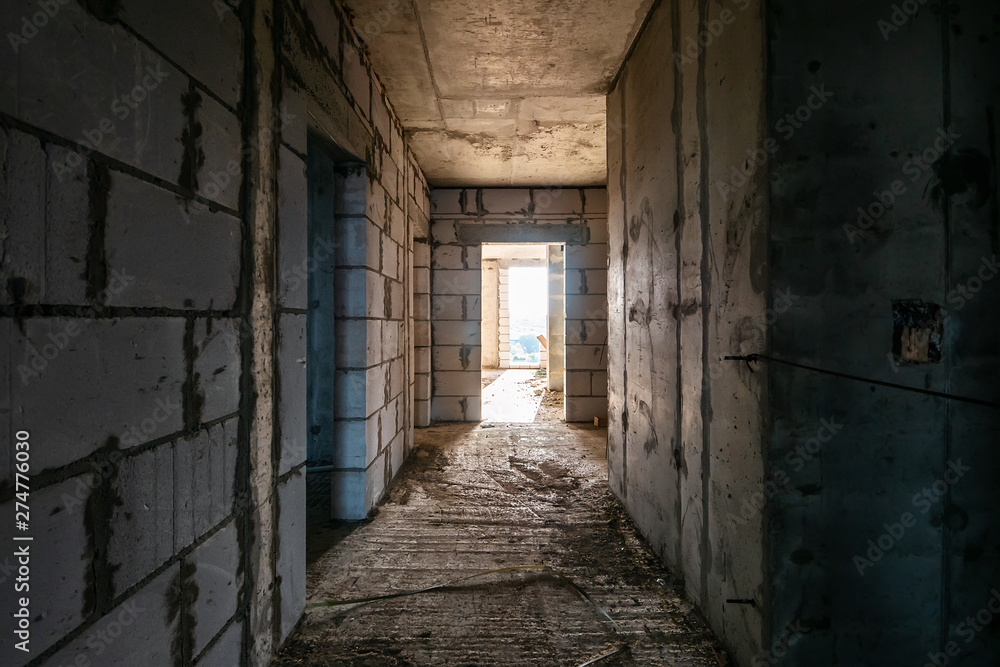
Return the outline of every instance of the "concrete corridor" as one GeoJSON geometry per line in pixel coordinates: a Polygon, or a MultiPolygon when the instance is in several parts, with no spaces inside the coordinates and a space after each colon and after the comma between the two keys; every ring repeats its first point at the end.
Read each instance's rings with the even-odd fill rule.
{"type": "Polygon", "coordinates": [[[791,2],[748,0],[4,0],[0,14],[0,310],[0,544],[0,667],[268,667],[275,665],[683,665],[750,667],[1000,667],[1000,130],[1000,4],[999,0],[791,2]],[[526,407],[491,415],[484,402],[505,383],[517,388],[526,407]],[[451,583],[459,586],[352,606],[309,606],[451,583]],[[521,370],[485,386],[495,370],[535,364],[536,339],[540,374],[521,370]]]}
{"type": "Polygon", "coordinates": [[[371,521],[361,524],[337,524],[333,536],[310,537],[306,614],[273,665],[580,665],[621,648],[599,665],[719,665],[728,663],[708,628],[634,527],[607,485],[606,429],[549,420],[527,424],[445,424],[417,431],[417,447],[371,521]],[[429,587],[496,569],[544,565],[572,580],[612,617],[618,630],[564,581],[542,572],[509,572],[489,575],[440,590],[367,604],[310,608],[318,602],[361,598],[429,587]],[[316,539],[333,541],[331,548],[317,555],[316,539]]]}

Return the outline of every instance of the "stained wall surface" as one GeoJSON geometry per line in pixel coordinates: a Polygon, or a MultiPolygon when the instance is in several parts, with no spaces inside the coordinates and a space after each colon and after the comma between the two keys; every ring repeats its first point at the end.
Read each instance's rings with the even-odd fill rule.
{"type": "Polygon", "coordinates": [[[763,437],[767,427],[766,374],[749,372],[744,365],[721,361],[722,356],[763,351],[766,342],[767,274],[767,190],[764,172],[754,169],[739,177],[765,139],[765,87],[763,17],[759,2],[661,3],[653,10],[608,99],[609,151],[608,207],[610,264],[608,277],[609,475],[611,486],[664,561],[684,578],[686,590],[740,665],[748,665],[765,650],[769,597],[765,573],[765,521],[759,509],[741,517],[741,502],[761,497],[765,481],[763,437]]]}
{"type": "MultiPolygon", "coordinates": [[[[169,5],[127,0],[117,3],[58,3],[39,29],[0,53],[0,244],[0,430],[28,432],[33,544],[30,655],[11,650],[12,618],[5,605],[0,631],[5,663],[264,665],[301,617],[305,597],[306,460],[333,465],[356,485],[350,495],[362,513],[379,498],[412,445],[413,381],[411,274],[414,236],[426,237],[428,202],[424,180],[402,140],[401,128],[341,10],[327,2],[182,2],[169,5]],[[331,404],[343,421],[310,424],[306,397],[308,284],[336,275],[337,326],[357,328],[361,352],[336,348],[347,377],[331,404]],[[310,187],[322,189],[310,167],[310,135],[335,148],[338,160],[358,165],[341,180],[326,176],[335,203],[322,224],[346,231],[334,241],[309,231],[310,187]],[[357,406],[341,398],[348,381],[362,400],[357,406]],[[359,279],[362,302],[352,298],[359,279]]],[[[14,517],[15,442],[0,438],[0,512],[14,517]]],[[[0,9],[0,25],[19,26],[40,10],[34,2],[7,2],[0,9]]],[[[10,545],[12,524],[5,521],[0,537],[10,545]]]]}
{"type": "MultiPolygon", "coordinates": [[[[1000,101],[1000,72],[986,64],[1000,62],[1000,16],[995,3],[960,1],[944,6],[922,5],[918,11],[851,1],[834,14],[786,4],[768,14],[771,58],[770,107],[781,146],[772,159],[772,281],[790,297],[771,327],[772,355],[831,371],[996,402],[1000,350],[996,322],[1000,291],[997,281],[998,234],[996,110],[1000,101]],[[904,327],[922,330],[942,327],[932,344],[940,359],[900,363],[893,342],[904,327]],[[905,312],[916,301],[941,310],[913,318],[905,312]]],[[[771,626],[777,631],[792,621],[811,630],[790,651],[789,660],[799,664],[826,663],[835,653],[840,663],[986,665],[1000,662],[995,623],[977,632],[975,616],[992,603],[1000,559],[996,490],[1000,484],[996,447],[999,418],[996,410],[778,365],[768,365],[774,424],[769,451],[772,478],[787,475],[770,499],[771,573],[774,588],[771,626]]]]}

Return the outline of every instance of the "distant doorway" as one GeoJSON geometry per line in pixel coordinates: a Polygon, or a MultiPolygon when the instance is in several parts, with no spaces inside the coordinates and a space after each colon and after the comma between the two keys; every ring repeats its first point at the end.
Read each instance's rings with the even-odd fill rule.
{"type": "Polygon", "coordinates": [[[549,419],[564,419],[562,388],[565,324],[563,250],[562,244],[484,244],[482,250],[482,399],[482,416],[484,421],[521,423],[536,421],[540,414],[549,419]],[[552,384],[552,375],[558,377],[558,387],[552,384]]]}
{"type": "Polygon", "coordinates": [[[547,359],[548,274],[547,267],[535,267],[513,266],[508,271],[508,297],[507,301],[508,335],[511,368],[541,368],[547,359]]]}

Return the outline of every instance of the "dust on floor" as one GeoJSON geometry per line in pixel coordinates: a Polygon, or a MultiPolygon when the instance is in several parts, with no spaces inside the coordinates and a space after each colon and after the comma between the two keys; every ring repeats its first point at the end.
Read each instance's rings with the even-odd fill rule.
{"type": "Polygon", "coordinates": [[[573,581],[613,618],[617,628],[565,581],[537,570],[497,573],[422,594],[364,604],[311,608],[273,665],[579,665],[618,649],[598,665],[725,665],[723,651],[700,616],[683,597],[681,585],[660,564],[606,484],[606,429],[549,422],[492,426],[449,424],[416,431],[419,448],[412,454],[373,520],[354,526],[337,525],[337,542],[309,565],[307,576],[308,604],[361,598],[429,587],[488,571],[519,566],[547,566],[573,581]]]}

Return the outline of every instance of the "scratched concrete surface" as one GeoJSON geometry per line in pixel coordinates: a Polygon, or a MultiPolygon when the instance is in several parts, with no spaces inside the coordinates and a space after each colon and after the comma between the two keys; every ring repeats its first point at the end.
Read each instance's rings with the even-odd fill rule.
{"type": "Polygon", "coordinates": [[[448,424],[417,431],[418,449],[401,471],[397,482],[371,521],[359,525],[327,524],[312,532],[307,580],[308,602],[361,598],[440,584],[490,570],[518,566],[548,565],[583,588],[616,621],[617,629],[566,583],[538,571],[494,574],[442,590],[362,605],[311,608],[273,665],[580,665],[620,647],[624,650],[598,663],[602,665],[726,665],[721,646],[626,516],[606,484],[606,429],[550,421],[524,424],[448,424]]]}

